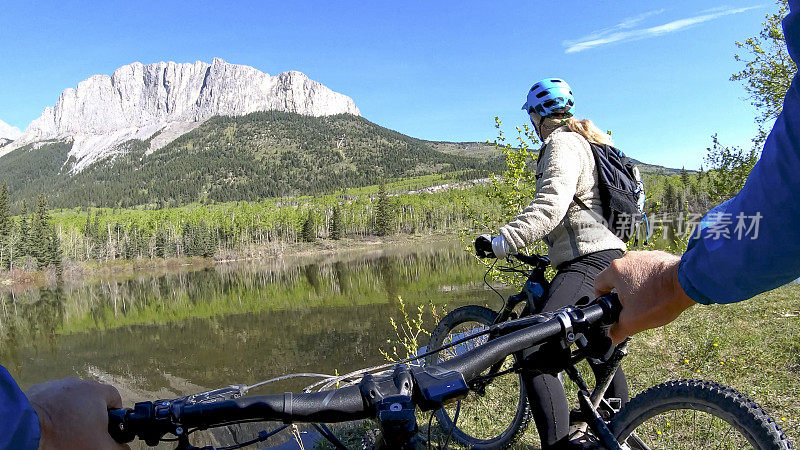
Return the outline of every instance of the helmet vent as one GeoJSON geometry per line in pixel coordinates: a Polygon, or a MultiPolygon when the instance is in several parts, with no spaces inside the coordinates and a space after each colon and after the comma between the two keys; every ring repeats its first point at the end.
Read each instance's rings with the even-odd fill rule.
{"type": "Polygon", "coordinates": [[[547,92],[546,91],[542,91],[537,94],[536,95],[537,98],[541,98],[545,96],[546,94],[547,96],[547,92]]]}

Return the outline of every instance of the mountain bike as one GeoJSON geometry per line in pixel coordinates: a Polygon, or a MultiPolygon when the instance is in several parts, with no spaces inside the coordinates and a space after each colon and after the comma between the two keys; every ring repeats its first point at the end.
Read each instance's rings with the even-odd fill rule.
{"type": "Polygon", "coordinates": [[[328,377],[299,393],[245,397],[248,390],[290,375],[248,386],[236,385],[176,399],[139,402],[131,409],[109,410],[109,433],[121,444],[137,438],[152,446],[165,439],[177,442],[177,450],[196,449],[190,442],[190,435],[199,430],[239,423],[274,420],[287,424],[269,432],[263,431],[249,441],[219,449],[228,450],[262,442],[295,421],[313,423],[336,448],[345,448],[327,427],[315,423],[332,423],[372,418],[380,425],[381,434],[376,446],[388,449],[433,448],[431,435],[423,436],[417,422],[417,411],[435,411],[453,402],[457,405],[452,425],[439,448],[447,448],[459,418],[458,403],[470,393],[472,383],[486,377],[486,370],[517,353],[513,371],[521,374],[525,384],[536,374],[564,370],[578,386],[579,417],[589,436],[603,449],[652,449],[674,444],[688,448],[707,448],[710,443],[721,442],[727,448],[786,449],[793,448],[780,428],[757,404],[731,389],[713,383],[694,380],[673,381],[651,388],[633,399],[618,412],[603,398],[603,386],[599,383],[593,391],[586,385],[576,364],[583,359],[605,354],[607,342],[603,341],[607,330],[618,318],[621,307],[615,295],[611,293],[585,305],[571,306],[547,313],[536,314],[492,325],[477,333],[494,336],[484,344],[435,365],[407,365],[420,359],[466,342],[462,339],[393,365],[385,365],[336,377],[328,377]],[[695,414],[687,420],[669,414],[688,409],[695,414]],[[560,358],[542,360],[543,353],[551,357],[553,348],[560,348],[560,358]],[[679,431],[680,441],[667,441],[671,430],[679,431]]]}
{"type": "MultiPolygon", "coordinates": [[[[452,408],[442,408],[435,413],[442,429],[452,429],[453,440],[464,447],[481,450],[509,448],[523,436],[532,420],[523,372],[518,370],[520,354],[515,355],[490,367],[483,375],[470,382],[470,393],[460,406],[460,413],[475,410],[487,416],[486,421],[471,421],[468,427],[456,427],[452,418],[452,408]]],[[[484,332],[494,325],[541,311],[550,285],[544,273],[551,261],[545,256],[516,253],[509,256],[522,264],[498,267],[501,272],[524,274],[528,278],[520,292],[505,299],[502,308],[498,311],[479,305],[462,306],[450,312],[441,319],[431,334],[428,348],[440,348],[456,340],[461,343],[441,352],[426,357],[426,364],[434,365],[484,344],[493,338],[493,334],[484,332]]],[[[642,393],[627,411],[642,409],[641,402],[658,403],[655,398],[659,396],[678,396],[679,391],[690,397],[715,396],[722,392],[733,395],[732,390],[710,382],[687,381],[680,383],[665,384],[642,393]]],[[[595,406],[600,403],[599,398],[604,395],[627,350],[627,339],[608,357],[592,358],[594,365],[600,369],[593,392],[595,406]]],[[[607,406],[606,417],[613,415],[623,406],[620,398],[604,398],[601,402],[607,406]]],[[[570,421],[579,437],[582,432],[580,414],[570,415],[570,421]]],[[[610,340],[604,336],[595,336],[593,343],[610,348],[610,340]]],[[[586,347],[590,344],[585,335],[574,343],[579,347],[586,347]]],[[[570,379],[580,387],[585,383],[567,371],[570,379]]],[[[539,356],[545,358],[557,358],[559,350],[539,356]]],[[[493,289],[484,276],[486,285],[493,289]]],[[[558,370],[549,370],[554,376],[558,370]]],[[[662,436],[667,430],[658,431],[662,436]]]]}

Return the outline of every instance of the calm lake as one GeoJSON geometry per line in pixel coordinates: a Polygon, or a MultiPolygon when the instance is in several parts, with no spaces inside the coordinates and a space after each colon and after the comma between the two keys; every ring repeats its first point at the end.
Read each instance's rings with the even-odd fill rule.
{"type": "MultiPolygon", "coordinates": [[[[24,387],[43,381],[70,376],[93,377],[118,385],[127,406],[138,400],[171,397],[235,383],[250,383],[292,372],[343,373],[386,361],[378,349],[391,350],[388,340],[397,340],[389,318],[401,324],[400,298],[414,315],[418,306],[433,304],[450,308],[471,302],[499,307],[499,297],[483,286],[483,268],[469,257],[455,240],[434,245],[399,246],[366,252],[350,252],[344,255],[243,264],[223,264],[211,269],[116,281],[103,281],[75,287],[25,292],[21,294],[0,294],[0,361],[24,387]]],[[[299,389],[311,383],[307,380],[267,386],[257,394],[299,389]]],[[[424,315],[429,329],[434,325],[431,315],[424,315]]]]}

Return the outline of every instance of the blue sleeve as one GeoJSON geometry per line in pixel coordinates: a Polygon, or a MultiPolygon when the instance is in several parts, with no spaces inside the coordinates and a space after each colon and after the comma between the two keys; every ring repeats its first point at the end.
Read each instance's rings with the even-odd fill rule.
{"type": "MultiPolygon", "coordinates": [[[[765,142],[761,157],[755,166],[741,191],[733,198],[710,211],[702,220],[695,238],[691,240],[679,266],[678,279],[686,294],[699,303],[730,303],[745,300],[757,294],[785,284],[800,277],[800,190],[800,97],[799,76],[795,74],[785,98],[782,110],[765,142]]],[[[800,55],[800,0],[790,0],[790,14],[783,20],[783,28],[790,56],[796,64],[800,55]]]]}
{"type": "Polygon", "coordinates": [[[38,417],[27,399],[9,373],[4,367],[0,366],[0,449],[36,450],[39,446],[40,432],[38,417]]]}

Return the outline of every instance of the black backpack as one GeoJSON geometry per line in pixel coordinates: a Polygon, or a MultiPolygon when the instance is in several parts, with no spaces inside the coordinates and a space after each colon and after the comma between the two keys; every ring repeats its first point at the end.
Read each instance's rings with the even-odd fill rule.
{"type": "MultiPolygon", "coordinates": [[[[589,143],[595,160],[598,174],[598,184],[603,213],[601,218],[592,215],[625,243],[635,234],[642,224],[647,222],[645,214],[643,210],[645,198],[644,186],[637,168],[623,152],[610,145],[589,143]]],[[[575,195],[573,200],[584,209],[591,211],[589,207],[575,195]]],[[[649,235],[649,230],[646,229],[645,238],[649,235]]]]}

